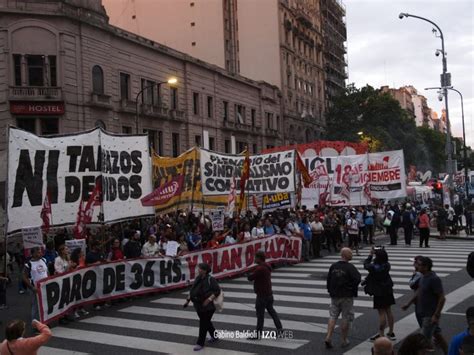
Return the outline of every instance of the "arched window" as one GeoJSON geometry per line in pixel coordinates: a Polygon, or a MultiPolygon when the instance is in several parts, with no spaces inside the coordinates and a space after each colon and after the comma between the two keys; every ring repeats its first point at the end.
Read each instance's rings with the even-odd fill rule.
{"type": "Polygon", "coordinates": [[[92,87],[93,93],[100,94],[104,94],[104,80],[103,71],[101,67],[97,65],[95,65],[92,69],[92,87]]]}

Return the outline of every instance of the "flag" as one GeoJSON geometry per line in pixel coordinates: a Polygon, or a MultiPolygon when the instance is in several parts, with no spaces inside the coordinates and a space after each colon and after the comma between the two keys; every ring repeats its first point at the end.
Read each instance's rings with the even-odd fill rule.
{"type": "Polygon", "coordinates": [[[96,182],[94,189],[91,194],[84,208],[82,197],[79,205],[78,216],[77,214],[76,224],[74,227],[74,234],[76,239],[81,239],[85,237],[85,226],[92,222],[93,215],[95,206],[100,206],[101,202],[102,188],[101,180],[100,178],[96,180],[96,182]]]}
{"type": "MultiPolygon", "coordinates": [[[[233,175],[230,187],[230,191],[228,197],[227,206],[226,211],[229,216],[232,216],[235,208],[236,190],[236,183],[235,174],[233,174],[233,175]]],[[[235,168],[234,171],[235,173],[235,168]]]]}
{"type": "Polygon", "coordinates": [[[252,195],[252,201],[253,207],[256,209],[254,210],[258,210],[258,206],[256,196],[254,195],[252,195]]]}
{"type": "Polygon", "coordinates": [[[239,216],[241,211],[242,210],[245,198],[245,189],[246,183],[249,178],[250,174],[250,158],[249,151],[250,150],[246,149],[245,154],[245,158],[243,164],[240,182],[240,195],[238,212],[239,216]]]}
{"type": "Polygon", "coordinates": [[[47,189],[42,209],[40,215],[43,222],[42,225],[42,229],[45,234],[49,231],[51,225],[52,213],[50,199],[49,192],[47,189]]]}
{"type": "Polygon", "coordinates": [[[303,180],[304,187],[308,188],[313,180],[311,176],[301,157],[299,153],[297,153],[297,168],[301,175],[303,180]]]}

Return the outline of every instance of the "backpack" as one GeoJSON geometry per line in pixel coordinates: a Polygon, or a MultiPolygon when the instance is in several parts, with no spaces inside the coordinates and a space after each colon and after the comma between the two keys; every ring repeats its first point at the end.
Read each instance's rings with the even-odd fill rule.
{"type": "Polygon", "coordinates": [[[471,252],[468,257],[467,262],[466,268],[469,275],[473,278],[474,278],[474,252],[471,252]]]}

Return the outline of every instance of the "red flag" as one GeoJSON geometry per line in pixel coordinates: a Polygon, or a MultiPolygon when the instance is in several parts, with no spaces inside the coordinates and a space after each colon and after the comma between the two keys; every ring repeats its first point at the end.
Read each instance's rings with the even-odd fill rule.
{"type": "Polygon", "coordinates": [[[47,190],[42,209],[40,215],[43,222],[42,227],[43,232],[46,233],[49,231],[51,224],[51,219],[50,217],[52,214],[50,199],[49,195],[49,191],[47,190]]]}
{"type": "Polygon", "coordinates": [[[171,181],[164,184],[155,189],[153,192],[146,196],[141,199],[142,206],[155,206],[163,204],[167,202],[172,198],[180,194],[184,183],[184,175],[180,174],[172,179],[171,181]]]}
{"type": "Polygon", "coordinates": [[[258,210],[258,206],[256,196],[254,195],[252,195],[252,201],[253,207],[257,210],[258,210]]]}
{"type": "Polygon", "coordinates": [[[298,172],[299,171],[300,171],[303,181],[304,187],[308,188],[313,180],[309,172],[301,158],[300,154],[297,152],[296,151],[297,157],[297,162],[296,160],[298,172]]]}
{"type": "Polygon", "coordinates": [[[80,202],[76,223],[74,230],[74,234],[77,239],[81,239],[85,237],[85,226],[92,222],[93,215],[95,206],[99,206],[101,204],[101,200],[102,188],[101,180],[100,178],[96,180],[96,182],[94,189],[91,194],[84,208],[82,198],[80,202]]]}
{"type": "Polygon", "coordinates": [[[250,150],[246,149],[245,154],[245,158],[243,164],[240,183],[240,195],[238,212],[239,216],[241,211],[242,210],[245,198],[245,189],[246,183],[249,178],[250,174],[250,158],[249,151],[250,150]]]}

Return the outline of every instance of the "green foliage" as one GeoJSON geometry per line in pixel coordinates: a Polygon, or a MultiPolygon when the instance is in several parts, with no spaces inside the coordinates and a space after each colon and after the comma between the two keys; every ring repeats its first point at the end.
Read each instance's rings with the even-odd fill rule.
{"type": "Polygon", "coordinates": [[[349,85],[344,93],[333,100],[333,104],[327,113],[326,120],[327,125],[326,138],[330,140],[344,140],[353,142],[373,140],[378,143],[372,145],[381,150],[389,150],[404,149],[406,167],[416,165],[419,170],[429,169],[436,173],[444,171],[446,158],[445,153],[445,135],[427,127],[416,127],[414,118],[409,115],[392,96],[368,85],[358,89],[353,85],[349,85]],[[358,133],[363,132],[362,136],[358,133]]]}

